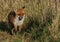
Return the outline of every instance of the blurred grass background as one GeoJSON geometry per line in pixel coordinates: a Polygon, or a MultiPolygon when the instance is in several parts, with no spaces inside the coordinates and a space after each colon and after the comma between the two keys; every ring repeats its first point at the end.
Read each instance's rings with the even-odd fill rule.
{"type": "Polygon", "coordinates": [[[0,0],[0,22],[1,22],[0,25],[0,41],[3,42],[60,42],[60,0],[0,0]],[[1,21],[7,21],[7,17],[10,11],[15,10],[17,10],[21,8],[22,7],[25,6],[25,15],[26,15],[24,23],[26,28],[27,28],[23,34],[22,35],[22,31],[20,34],[16,34],[12,36],[10,35],[8,35],[10,34],[5,32],[7,31],[6,27],[7,29],[7,24],[2,22],[1,21]],[[3,31],[1,30],[4,29],[3,31]],[[4,31],[5,29],[6,31],[4,31]]]}

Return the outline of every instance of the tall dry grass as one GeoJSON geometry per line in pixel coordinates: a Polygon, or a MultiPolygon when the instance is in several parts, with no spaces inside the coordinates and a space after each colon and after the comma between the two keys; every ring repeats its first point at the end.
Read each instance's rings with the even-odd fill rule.
{"type": "MultiPolygon", "coordinates": [[[[24,6],[26,7],[25,10],[25,15],[26,15],[24,23],[26,28],[27,28],[22,37],[22,42],[60,42],[60,1],[58,0],[0,0],[0,20],[3,21],[3,20],[7,21],[7,19],[8,13],[12,10],[16,10],[24,6]]],[[[18,42],[19,42],[19,41],[18,40],[18,42]]]]}

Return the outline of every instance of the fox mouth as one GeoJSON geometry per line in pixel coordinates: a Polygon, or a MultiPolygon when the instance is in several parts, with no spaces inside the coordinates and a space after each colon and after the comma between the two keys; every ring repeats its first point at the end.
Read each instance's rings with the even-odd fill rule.
{"type": "Polygon", "coordinates": [[[18,17],[19,21],[22,20],[23,17],[18,17]]]}

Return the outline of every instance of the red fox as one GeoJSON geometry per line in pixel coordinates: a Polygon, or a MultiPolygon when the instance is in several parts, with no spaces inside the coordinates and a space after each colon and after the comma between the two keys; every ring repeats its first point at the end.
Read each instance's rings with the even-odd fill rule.
{"type": "Polygon", "coordinates": [[[22,9],[17,10],[17,12],[14,11],[10,12],[9,16],[8,14],[8,20],[9,24],[11,24],[13,29],[11,30],[11,34],[13,34],[14,30],[16,33],[19,29],[20,32],[23,27],[24,17],[25,19],[24,9],[25,7],[20,8],[22,9]],[[17,29],[18,29],[18,30],[17,31],[17,29]]]}

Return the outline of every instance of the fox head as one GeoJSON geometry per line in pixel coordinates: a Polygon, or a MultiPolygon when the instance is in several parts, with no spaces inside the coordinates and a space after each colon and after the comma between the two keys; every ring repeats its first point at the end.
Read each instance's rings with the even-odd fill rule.
{"type": "Polygon", "coordinates": [[[17,10],[17,15],[20,16],[24,16],[24,12],[25,14],[24,10],[25,6],[21,8],[22,9],[17,10]]]}

